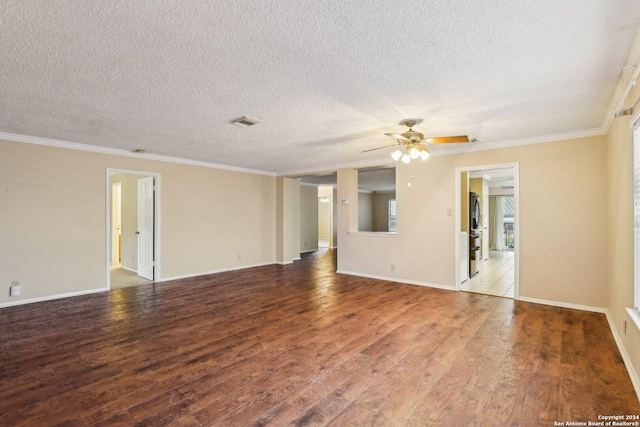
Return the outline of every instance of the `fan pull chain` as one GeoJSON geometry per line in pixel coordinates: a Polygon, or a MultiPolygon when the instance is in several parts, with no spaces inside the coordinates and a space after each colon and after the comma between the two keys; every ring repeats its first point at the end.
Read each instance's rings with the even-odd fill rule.
{"type": "Polygon", "coordinates": [[[413,169],[413,163],[415,162],[411,162],[409,165],[409,169],[411,169],[407,172],[409,176],[409,181],[408,179],[407,187],[412,187],[412,182],[414,178],[413,169]]]}

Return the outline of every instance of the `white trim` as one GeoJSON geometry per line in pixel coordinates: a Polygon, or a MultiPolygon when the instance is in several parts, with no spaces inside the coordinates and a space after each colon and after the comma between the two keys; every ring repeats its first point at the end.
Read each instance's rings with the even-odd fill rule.
{"type": "Polygon", "coordinates": [[[603,121],[602,128],[604,133],[608,133],[611,125],[615,118],[614,114],[622,109],[628,94],[633,86],[633,82],[637,77],[640,71],[640,67],[637,66],[640,61],[640,30],[638,30],[635,36],[624,64],[627,65],[636,65],[635,71],[632,73],[626,70],[620,70],[620,75],[617,82],[603,121]]]}
{"type": "Polygon", "coordinates": [[[128,157],[194,166],[254,174],[272,176],[276,176],[275,172],[247,168],[231,166],[207,162],[146,153],[142,154],[119,149],[97,146],[92,145],[31,136],[0,132],[0,139],[8,141],[27,143],[83,151],[112,155],[128,157]]]}
{"type": "Polygon", "coordinates": [[[110,283],[111,271],[110,267],[111,239],[111,176],[115,174],[119,174],[150,177],[154,177],[155,194],[154,197],[154,281],[158,282],[162,280],[161,271],[161,177],[161,173],[128,170],[113,168],[106,168],[106,211],[106,250],[107,256],[106,267],[106,281],[105,286],[107,290],[111,290],[110,283]]]}
{"type": "Polygon", "coordinates": [[[457,154],[480,151],[513,147],[572,139],[589,137],[603,135],[607,133],[600,128],[593,128],[584,130],[545,135],[533,137],[476,144],[471,143],[464,146],[447,148],[446,150],[432,152],[433,157],[457,154]]]}
{"type": "Polygon", "coordinates": [[[292,260],[294,261],[300,261],[301,259],[301,257],[297,257],[292,260]]]}
{"type": "MultiPolygon", "coordinates": [[[[334,171],[340,169],[356,169],[366,167],[395,166],[395,162],[390,163],[388,158],[374,159],[343,163],[329,167],[316,167],[311,169],[276,172],[247,168],[226,165],[207,162],[146,153],[136,153],[125,150],[91,145],[25,135],[0,132],[0,139],[8,141],[27,143],[112,155],[179,164],[261,175],[291,177],[322,173],[328,171],[334,171]]],[[[512,140],[473,144],[468,144],[463,147],[447,147],[446,151],[432,150],[431,156],[443,156],[462,153],[511,147],[601,135],[606,134],[611,123],[609,122],[607,126],[579,131],[569,132],[512,140]]]]}
{"type": "Polygon", "coordinates": [[[632,320],[638,329],[640,329],[640,313],[637,309],[633,308],[626,308],[626,310],[632,320]]]}
{"type": "MultiPolygon", "coordinates": [[[[308,253],[317,251],[320,249],[316,248],[315,249],[311,249],[302,251],[300,251],[300,254],[308,253]]],[[[297,258],[300,259],[302,258],[297,258]]]]}
{"type": "Polygon", "coordinates": [[[123,269],[137,274],[138,272],[137,270],[129,267],[126,267],[122,265],[121,264],[119,268],[122,268],[123,269]]]}
{"type": "Polygon", "coordinates": [[[0,303],[0,308],[3,308],[20,305],[47,301],[59,299],[79,296],[102,292],[108,292],[108,290],[104,288],[95,289],[59,294],[34,298],[15,301],[15,302],[0,303]]]}
{"type": "Polygon", "coordinates": [[[621,355],[639,400],[640,400],[640,381],[620,336],[615,325],[609,310],[606,308],[587,306],[568,303],[531,298],[525,297],[521,297],[521,301],[532,303],[541,304],[564,308],[601,313],[605,314],[607,320],[615,342],[621,355]]]}
{"type": "MultiPolygon", "coordinates": [[[[386,166],[389,167],[395,167],[395,162],[387,156],[383,159],[373,159],[350,162],[324,167],[315,167],[308,169],[293,170],[278,172],[275,176],[284,177],[299,177],[309,175],[322,175],[334,173],[338,170],[343,169],[358,169],[362,168],[386,166]]],[[[338,184],[320,184],[323,185],[330,185],[335,186],[338,184]]]]}
{"type": "Polygon", "coordinates": [[[539,304],[571,309],[600,313],[607,313],[607,308],[588,306],[575,304],[557,301],[548,300],[525,297],[520,297],[520,301],[539,304]]]}
{"type": "Polygon", "coordinates": [[[316,188],[324,184],[309,183],[300,181],[300,184],[301,186],[316,187],[316,188]]]}
{"type": "Polygon", "coordinates": [[[455,287],[451,286],[430,283],[417,281],[398,278],[366,274],[349,271],[341,270],[337,270],[336,273],[368,278],[399,283],[434,288],[441,289],[451,291],[455,291],[455,287]]]}
{"type": "MultiPolygon", "coordinates": [[[[450,146],[439,149],[435,147],[431,149],[431,156],[436,157],[472,152],[514,147],[525,145],[535,144],[604,135],[608,132],[608,128],[599,127],[584,130],[545,135],[527,138],[473,144],[475,143],[470,143],[456,147],[450,146]]],[[[329,170],[346,169],[357,169],[367,167],[390,166],[394,166],[396,162],[390,163],[385,159],[372,159],[367,161],[362,161],[342,164],[337,166],[327,167],[320,167],[313,169],[284,171],[277,173],[277,176],[297,176],[321,174],[329,170]]]]}
{"type": "MultiPolygon", "coordinates": [[[[614,338],[628,372],[630,378],[637,396],[640,401],[640,381],[629,356],[624,345],[622,340],[616,328],[612,317],[608,309],[606,309],[605,314],[614,338]]],[[[634,318],[634,322],[636,321],[634,318]]]]}
{"type": "Polygon", "coordinates": [[[293,264],[293,260],[289,261],[283,262],[278,261],[274,262],[274,264],[281,265],[288,265],[293,264]]]}
{"type": "Polygon", "coordinates": [[[367,236],[388,237],[394,237],[398,235],[398,233],[396,232],[381,232],[355,231],[348,231],[347,234],[357,236],[367,236]]]}
{"type": "Polygon", "coordinates": [[[247,269],[256,267],[260,267],[274,264],[274,262],[264,262],[266,263],[261,263],[241,266],[237,267],[233,267],[214,270],[203,272],[195,273],[164,278],[155,281],[156,283],[160,283],[196,277],[209,275],[226,272],[247,269]]]}

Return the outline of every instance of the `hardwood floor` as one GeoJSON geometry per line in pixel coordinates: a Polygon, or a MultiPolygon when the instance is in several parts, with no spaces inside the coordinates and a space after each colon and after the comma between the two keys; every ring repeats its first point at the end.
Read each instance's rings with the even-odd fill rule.
{"type": "Polygon", "coordinates": [[[510,299],[448,291],[335,274],[335,251],[327,250],[307,254],[292,266],[275,265],[160,284],[150,284],[103,293],[0,310],[0,426],[168,425],[197,426],[330,425],[335,426],[554,425],[554,421],[598,421],[598,415],[640,414],[640,406],[604,315],[514,301],[510,299]]]}

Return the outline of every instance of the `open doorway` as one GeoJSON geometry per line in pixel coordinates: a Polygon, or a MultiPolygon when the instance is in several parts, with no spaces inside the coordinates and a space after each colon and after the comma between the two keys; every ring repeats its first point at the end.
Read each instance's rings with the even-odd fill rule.
{"type": "Polygon", "coordinates": [[[334,189],[332,185],[320,185],[318,188],[318,248],[329,248],[333,246],[334,202],[334,189]]]}
{"type": "Polygon", "coordinates": [[[457,259],[456,284],[458,290],[517,299],[519,298],[519,259],[518,255],[519,191],[519,173],[518,164],[506,164],[456,169],[456,253],[457,259]]]}
{"type": "Polygon", "coordinates": [[[337,172],[328,172],[315,175],[308,175],[299,177],[301,194],[300,195],[300,253],[312,252],[324,249],[336,249],[338,244],[337,229],[337,172]]]}
{"type": "Polygon", "coordinates": [[[107,229],[107,289],[114,289],[135,286],[157,280],[159,275],[159,224],[158,220],[159,204],[159,174],[120,170],[107,169],[107,229]]]}

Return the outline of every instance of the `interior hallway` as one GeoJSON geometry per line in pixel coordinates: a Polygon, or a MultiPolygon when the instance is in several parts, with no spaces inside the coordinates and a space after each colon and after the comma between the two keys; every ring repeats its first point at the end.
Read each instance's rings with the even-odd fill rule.
{"type": "Polygon", "coordinates": [[[119,265],[112,265],[110,268],[110,279],[111,289],[119,289],[128,287],[137,286],[143,284],[149,283],[153,282],[137,275],[137,273],[123,268],[119,265]]]}

